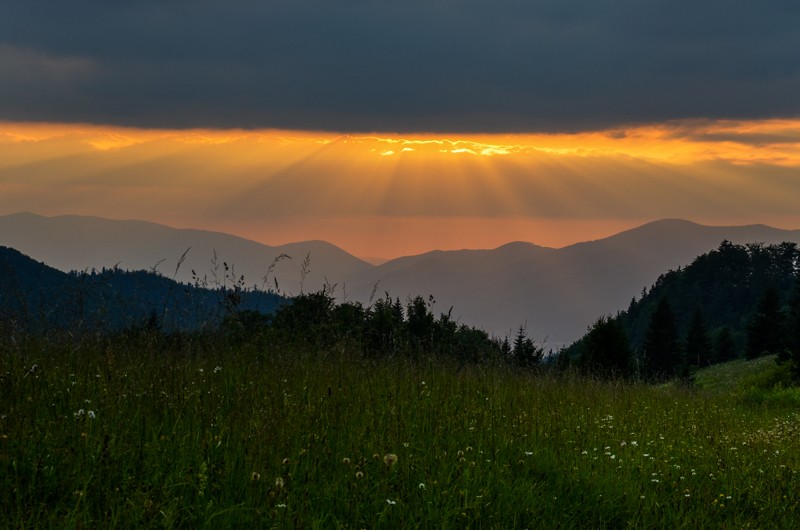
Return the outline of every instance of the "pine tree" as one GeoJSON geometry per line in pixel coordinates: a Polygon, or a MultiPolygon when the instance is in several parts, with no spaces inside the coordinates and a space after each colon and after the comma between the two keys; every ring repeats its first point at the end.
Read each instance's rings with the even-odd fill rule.
{"type": "Polygon", "coordinates": [[[645,377],[652,380],[657,381],[669,379],[682,371],[682,357],[677,328],[672,310],[665,297],[661,299],[651,317],[644,343],[644,357],[645,377]]]}
{"type": "Polygon", "coordinates": [[[521,367],[531,367],[539,363],[543,357],[544,352],[542,348],[535,346],[532,341],[527,335],[526,327],[523,324],[519,329],[515,338],[513,346],[512,355],[516,364],[521,367]]]}
{"type": "Polygon", "coordinates": [[[736,345],[731,330],[728,326],[724,326],[718,331],[714,345],[714,362],[719,363],[727,362],[737,358],[738,356],[736,349],[736,345]]]}
{"type": "MultiPolygon", "coordinates": [[[[418,353],[430,353],[433,338],[435,322],[435,317],[429,310],[428,305],[421,296],[417,296],[413,300],[409,301],[406,309],[408,333],[412,348],[418,353]]],[[[430,300],[432,304],[432,296],[430,300]]]]}
{"type": "Polygon", "coordinates": [[[685,341],[685,350],[686,360],[688,364],[700,367],[704,367],[710,365],[712,361],[712,353],[711,342],[702,312],[698,308],[695,311],[690,322],[685,341]]]}
{"type": "Polygon", "coordinates": [[[512,354],[512,349],[508,337],[505,337],[500,347],[500,351],[503,359],[507,359],[511,358],[512,354]]]}
{"type": "Polygon", "coordinates": [[[747,327],[747,338],[746,355],[747,359],[753,359],[762,355],[779,353],[783,349],[784,343],[783,316],[780,305],[780,298],[777,290],[773,287],[768,287],[759,300],[755,314],[751,318],[747,327]]]}
{"type": "Polygon", "coordinates": [[[795,285],[792,296],[789,303],[786,326],[786,341],[785,348],[779,356],[779,360],[791,362],[793,374],[796,379],[800,379],[800,273],[795,278],[795,285]]]}
{"type": "Polygon", "coordinates": [[[633,373],[632,352],[628,338],[619,320],[614,318],[604,316],[600,318],[593,324],[584,340],[580,362],[582,367],[592,373],[605,377],[630,377],[633,373]]]}

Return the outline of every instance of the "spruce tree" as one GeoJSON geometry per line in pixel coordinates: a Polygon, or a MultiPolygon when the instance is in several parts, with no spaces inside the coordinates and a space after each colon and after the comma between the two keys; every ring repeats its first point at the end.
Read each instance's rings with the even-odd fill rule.
{"type": "Polygon", "coordinates": [[[543,349],[533,344],[533,342],[527,335],[526,327],[524,325],[519,328],[514,341],[512,353],[515,362],[518,366],[526,368],[531,367],[539,363],[543,357],[544,353],[543,349]]]}
{"type": "Polygon", "coordinates": [[[718,331],[714,344],[714,362],[719,363],[724,363],[736,359],[738,356],[736,349],[736,345],[731,330],[728,326],[724,326],[718,331]]]}
{"type": "Polygon", "coordinates": [[[580,361],[582,367],[591,373],[605,377],[630,377],[633,373],[632,351],[628,338],[622,325],[618,319],[604,316],[600,318],[593,324],[584,340],[580,361]]]}
{"type": "Polygon", "coordinates": [[[800,379],[800,273],[795,278],[795,285],[792,296],[789,303],[786,326],[786,343],[784,349],[778,358],[781,361],[789,361],[792,365],[792,371],[795,379],[800,379]]]}
{"type": "Polygon", "coordinates": [[[747,326],[747,336],[746,355],[747,359],[753,359],[763,355],[780,353],[784,345],[783,316],[780,305],[780,298],[777,290],[773,287],[769,287],[765,291],[759,301],[756,309],[747,326]]]}
{"type": "Polygon", "coordinates": [[[645,377],[654,381],[663,381],[671,378],[682,371],[682,359],[681,350],[678,338],[678,330],[672,310],[666,298],[661,298],[651,317],[644,341],[644,357],[645,377]]]}
{"type": "Polygon", "coordinates": [[[711,341],[707,329],[705,319],[701,311],[697,308],[692,316],[687,333],[685,343],[685,353],[687,363],[698,367],[704,367],[710,365],[712,361],[712,354],[711,341]]]}

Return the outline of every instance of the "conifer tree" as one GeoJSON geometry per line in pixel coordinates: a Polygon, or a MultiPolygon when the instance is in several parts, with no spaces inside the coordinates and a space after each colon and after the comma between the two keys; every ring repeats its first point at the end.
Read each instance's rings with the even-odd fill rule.
{"type": "Polygon", "coordinates": [[[633,375],[632,351],[628,338],[622,325],[618,319],[604,316],[600,318],[593,324],[584,340],[580,362],[582,367],[592,373],[605,377],[628,377],[633,375]]]}
{"type": "Polygon", "coordinates": [[[793,374],[795,379],[800,379],[800,273],[795,278],[795,285],[792,296],[789,303],[786,326],[786,342],[784,350],[778,356],[779,361],[791,361],[793,374]]]}
{"type": "Polygon", "coordinates": [[[712,353],[711,342],[703,315],[698,307],[692,316],[687,333],[685,343],[685,350],[686,360],[688,364],[700,367],[704,367],[710,365],[712,361],[712,353]]]}
{"type": "MultiPolygon", "coordinates": [[[[435,323],[435,317],[430,311],[425,301],[421,296],[417,296],[413,300],[409,301],[406,309],[407,319],[407,328],[412,348],[419,353],[430,353],[433,338],[435,323]]],[[[433,301],[431,296],[430,301],[433,301]]]]}
{"type": "Polygon", "coordinates": [[[747,334],[746,357],[751,359],[768,354],[775,354],[782,351],[784,343],[783,316],[780,305],[780,298],[777,290],[773,287],[768,287],[759,300],[756,311],[748,323],[747,334]]]}
{"type": "Polygon", "coordinates": [[[515,338],[513,346],[512,355],[517,365],[521,367],[531,367],[539,363],[543,357],[544,353],[543,349],[533,344],[533,342],[527,335],[526,327],[523,324],[519,329],[515,338]]]}
{"type": "Polygon", "coordinates": [[[665,298],[661,298],[651,317],[644,344],[644,357],[645,377],[652,380],[657,381],[669,379],[682,371],[682,358],[676,323],[671,307],[665,298]]]}
{"type": "Polygon", "coordinates": [[[730,361],[738,357],[736,350],[736,346],[731,329],[727,326],[723,326],[717,334],[714,346],[714,362],[721,363],[730,361]]]}

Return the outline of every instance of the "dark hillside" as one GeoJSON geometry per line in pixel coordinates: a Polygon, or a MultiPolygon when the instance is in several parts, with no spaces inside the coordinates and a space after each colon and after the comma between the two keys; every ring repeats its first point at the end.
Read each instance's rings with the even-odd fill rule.
{"type": "MultiPolygon", "coordinates": [[[[724,240],[717,249],[695,258],[690,265],[663,273],[649,289],[645,288],[639,298],[632,299],[627,309],[618,313],[614,319],[620,323],[629,340],[636,359],[642,362],[648,334],[653,324],[655,309],[665,300],[674,318],[680,348],[685,350],[690,327],[694,324],[693,335],[705,331],[708,341],[705,348],[718,349],[720,341],[726,343],[731,337],[734,356],[742,356],[747,348],[758,348],[748,344],[748,334],[753,335],[755,317],[770,293],[777,298],[773,329],[780,331],[796,284],[800,251],[793,241],[771,245],[755,243],[739,245],[724,240]],[[704,328],[698,333],[697,326],[704,328]]],[[[577,358],[581,356],[586,336],[568,348],[569,355],[577,358]]],[[[714,357],[715,352],[708,352],[706,363],[721,360],[714,357]]],[[[697,360],[687,359],[689,364],[697,360]]]]}
{"type": "Polygon", "coordinates": [[[192,330],[218,325],[225,316],[233,311],[250,310],[266,313],[273,312],[285,299],[277,295],[244,289],[243,282],[232,278],[226,279],[227,284],[211,289],[180,283],[153,272],[104,269],[100,271],[64,273],[30,258],[12,248],[0,247],[0,320],[26,332],[42,333],[56,330],[73,334],[89,332],[112,332],[145,325],[156,325],[165,331],[192,330]]]}
{"type": "Polygon", "coordinates": [[[782,304],[786,304],[795,282],[795,272],[800,254],[795,243],[784,243],[766,246],[759,244],[737,245],[724,241],[717,249],[696,258],[689,266],[670,271],[660,276],[644,297],[633,304],[620,316],[634,346],[640,345],[644,339],[652,312],[660,299],[666,298],[674,312],[679,329],[685,332],[694,311],[699,309],[712,332],[726,326],[730,328],[737,340],[738,345],[743,346],[748,322],[754,311],[759,300],[770,287],[778,291],[782,304]]]}

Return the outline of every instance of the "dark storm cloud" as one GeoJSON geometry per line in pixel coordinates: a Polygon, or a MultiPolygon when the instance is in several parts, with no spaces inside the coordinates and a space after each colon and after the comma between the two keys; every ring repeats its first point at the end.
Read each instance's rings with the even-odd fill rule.
{"type": "Polygon", "coordinates": [[[2,2],[0,11],[0,119],[92,122],[154,127],[266,127],[343,130],[443,131],[518,131],[573,130],[670,119],[800,117],[800,2],[775,0],[752,2],[662,0],[555,0],[533,1],[500,0],[314,1],[233,1],[111,2],[2,2]]]}

